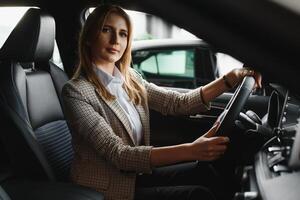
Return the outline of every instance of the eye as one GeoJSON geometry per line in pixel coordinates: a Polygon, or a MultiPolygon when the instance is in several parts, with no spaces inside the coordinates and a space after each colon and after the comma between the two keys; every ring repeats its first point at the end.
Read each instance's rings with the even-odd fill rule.
{"type": "Polygon", "coordinates": [[[111,31],[109,27],[103,27],[102,32],[105,33],[109,33],[111,31]]]}
{"type": "Polygon", "coordinates": [[[120,36],[126,38],[128,35],[126,32],[120,32],[120,36]]]}

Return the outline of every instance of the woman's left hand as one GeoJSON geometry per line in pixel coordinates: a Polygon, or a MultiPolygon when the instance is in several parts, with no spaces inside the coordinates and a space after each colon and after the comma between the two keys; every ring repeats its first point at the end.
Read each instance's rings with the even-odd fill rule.
{"type": "Polygon", "coordinates": [[[262,77],[260,73],[249,68],[244,66],[243,68],[235,69],[234,69],[231,71],[226,75],[228,78],[230,77],[232,81],[230,82],[233,83],[235,85],[241,82],[245,76],[253,76],[255,80],[255,84],[254,88],[261,88],[262,86],[261,81],[262,83],[262,77]]]}

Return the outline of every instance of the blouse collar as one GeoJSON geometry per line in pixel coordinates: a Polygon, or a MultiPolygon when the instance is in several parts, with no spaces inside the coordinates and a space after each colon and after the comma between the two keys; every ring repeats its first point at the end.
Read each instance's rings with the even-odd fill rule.
{"type": "Polygon", "coordinates": [[[116,66],[114,67],[113,74],[111,75],[101,69],[102,68],[97,67],[94,63],[94,68],[97,75],[100,80],[105,87],[112,83],[117,84],[118,84],[122,85],[124,82],[124,77],[116,66]]]}

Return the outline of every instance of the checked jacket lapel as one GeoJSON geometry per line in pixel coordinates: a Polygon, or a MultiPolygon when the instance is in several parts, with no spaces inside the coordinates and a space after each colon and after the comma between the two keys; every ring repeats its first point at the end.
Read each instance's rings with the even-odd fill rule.
{"type": "Polygon", "coordinates": [[[103,98],[100,92],[95,88],[95,89],[97,93],[101,98],[109,107],[115,114],[119,120],[120,120],[127,132],[130,138],[133,145],[137,145],[136,144],[134,140],[132,135],[133,130],[131,128],[129,120],[120,105],[117,101],[117,100],[110,101],[103,98]]]}

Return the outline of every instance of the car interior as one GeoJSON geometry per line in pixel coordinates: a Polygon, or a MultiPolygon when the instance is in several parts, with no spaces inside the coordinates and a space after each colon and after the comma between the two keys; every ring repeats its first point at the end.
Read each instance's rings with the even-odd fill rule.
{"type": "MultiPolygon", "coordinates": [[[[232,162],[234,183],[228,179],[228,184],[236,184],[233,199],[274,200],[286,199],[291,200],[299,199],[300,169],[300,85],[296,83],[299,75],[298,61],[300,26],[300,4],[286,3],[265,0],[255,1],[225,1],[221,2],[205,0],[201,2],[170,0],[161,1],[153,0],[137,1],[139,0],[111,1],[82,0],[71,3],[66,7],[59,1],[42,1],[2,0],[0,7],[30,7],[8,36],[0,50],[0,199],[9,200],[92,199],[104,199],[103,194],[92,189],[71,183],[68,177],[73,155],[70,132],[65,118],[61,95],[62,86],[72,77],[77,60],[77,39],[88,9],[103,3],[117,4],[125,8],[160,16],[170,23],[186,29],[203,40],[195,53],[198,64],[194,70],[200,75],[191,83],[183,82],[178,77],[154,75],[145,71],[144,78],[161,86],[175,91],[184,93],[217,78],[219,74],[216,70],[214,52],[223,52],[236,58],[261,73],[263,78],[263,88],[253,91],[254,79],[247,76],[240,85],[213,100],[209,111],[188,116],[167,116],[150,109],[151,133],[151,146],[163,146],[191,142],[207,131],[217,119],[221,119],[221,125],[216,135],[228,135],[232,141],[227,156],[215,162],[218,169],[223,170],[222,162],[232,162]],[[53,53],[56,42],[64,68],[58,66],[53,60],[53,53]],[[170,12],[165,12],[166,9],[180,11],[183,15],[170,12]]],[[[131,67],[139,66],[145,60],[161,50],[168,51],[186,49],[180,44],[167,45],[162,42],[151,43],[151,39],[141,46],[136,45],[133,49],[133,59],[137,59],[131,67]],[[145,56],[137,51],[153,50],[145,56]]],[[[184,46],[188,48],[199,43],[184,46]]]]}

